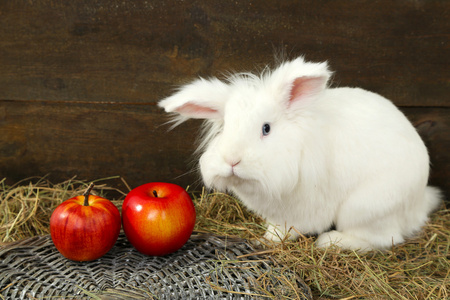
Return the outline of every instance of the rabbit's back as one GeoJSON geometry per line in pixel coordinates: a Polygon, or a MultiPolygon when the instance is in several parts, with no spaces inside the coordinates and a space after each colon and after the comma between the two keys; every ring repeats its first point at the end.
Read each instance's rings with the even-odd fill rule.
{"type": "Polygon", "coordinates": [[[335,172],[354,171],[355,180],[361,180],[367,176],[376,176],[395,172],[400,177],[408,177],[412,176],[419,177],[422,183],[426,183],[429,170],[429,160],[427,150],[417,131],[405,116],[392,102],[377,94],[357,88],[337,88],[327,90],[318,108],[320,110],[319,114],[325,116],[329,122],[327,130],[329,143],[328,148],[334,161],[331,165],[335,168],[335,172]]]}

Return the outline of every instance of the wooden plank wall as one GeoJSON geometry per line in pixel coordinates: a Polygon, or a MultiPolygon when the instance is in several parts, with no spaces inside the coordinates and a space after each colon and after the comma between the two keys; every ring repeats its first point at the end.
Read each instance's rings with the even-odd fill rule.
{"type": "Polygon", "coordinates": [[[83,0],[75,1],[53,0],[0,1],[0,177],[12,182],[31,176],[48,175],[55,182],[76,176],[80,179],[90,180],[120,174],[132,187],[151,181],[171,181],[183,185],[201,186],[191,163],[198,122],[190,121],[172,132],[167,132],[166,115],[154,105],[160,99],[170,94],[177,85],[199,76],[218,76],[227,71],[249,71],[273,62],[274,52],[285,51],[290,58],[304,54],[307,60],[318,61],[328,60],[335,73],[333,86],[358,86],[381,94],[393,100],[415,124],[429,148],[432,164],[431,182],[449,192],[450,140],[449,92],[450,66],[449,38],[450,34],[450,1],[365,0],[351,1],[235,1],[225,0],[197,1],[83,0]]]}

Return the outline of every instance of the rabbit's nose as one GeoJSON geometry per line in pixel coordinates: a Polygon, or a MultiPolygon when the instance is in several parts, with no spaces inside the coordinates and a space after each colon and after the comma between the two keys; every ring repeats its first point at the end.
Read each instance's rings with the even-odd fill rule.
{"type": "Polygon", "coordinates": [[[224,159],[225,163],[232,167],[233,168],[238,165],[241,161],[239,158],[231,157],[229,157],[225,156],[224,159]]]}
{"type": "Polygon", "coordinates": [[[231,163],[228,164],[231,166],[231,172],[233,175],[237,175],[235,173],[235,167],[240,163],[240,159],[239,161],[231,163]]]}
{"type": "Polygon", "coordinates": [[[222,158],[224,163],[233,169],[234,168],[241,162],[242,158],[242,157],[238,151],[235,150],[237,149],[241,149],[238,147],[233,147],[232,149],[226,148],[228,149],[221,149],[220,154],[222,158]]]}
{"type": "Polygon", "coordinates": [[[233,168],[238,165],[241,161],[239,160],[231,160],[225,159],[226,163],[232,167],[233,168]]]}
{"type": "Polygon", "coordinates": [[[229,164],[231,165],[232,169],[240,163],[240,160],[234,163],[229,164]]]}

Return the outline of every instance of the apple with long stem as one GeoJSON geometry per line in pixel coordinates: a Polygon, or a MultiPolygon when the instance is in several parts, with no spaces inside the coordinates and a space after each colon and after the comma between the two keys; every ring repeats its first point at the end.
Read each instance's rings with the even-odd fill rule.
{"type": "Polygon", "coordinates": [[[53,242],[60,253],[67,258],[76,261],[91,261],[99,258],[108,252],[113,246],[117,240],[121,229],[121,219],[119,210],[112,202],[99,196],[91,195],[90,193],[94,185],[91,183],[85,193],[81,196],[77,196],[67,200],[60,204],[53,212],[50,219],[50,231],[53,242]]]}

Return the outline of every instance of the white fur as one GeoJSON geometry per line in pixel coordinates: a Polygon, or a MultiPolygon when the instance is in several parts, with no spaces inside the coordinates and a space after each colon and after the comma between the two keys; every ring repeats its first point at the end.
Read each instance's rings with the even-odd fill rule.
{"type": "Polygon", "coordinates": [[[393,244],[400,243],[420,229],[427,219],[427,215],[439,205],[440,191],[427,186],[429,170],[429,158],[423,142],[410,122],[390,101],[376,94],[358,88],[326,88],[331,73],[326,63],[310,63],[298,58],[282,64],[273,71],[265,71],[259,76],[251,74],[232,75],[225,83],[214,78],[210,80],[200,79],[183,87],[176,93],[158,104],[168,112],[177,114],[179,123],[191,117],[207,119],[201,147],[200,169],[205,184],[209,187],[233,193],[249,208],[265,218],[268,224],[267,239],[280,241],[289,230],[290,238],[296,238],[299,232],[306,234],[319,234],[316,244],[323,248],[335,243],[343,248],[365,250],[389,248],[393,244]],[[262,135],[262,125],[269,122],[271,129],[268,135],[262,135]],[[328,231],[334,223],[336,230],[328,231]]]}

